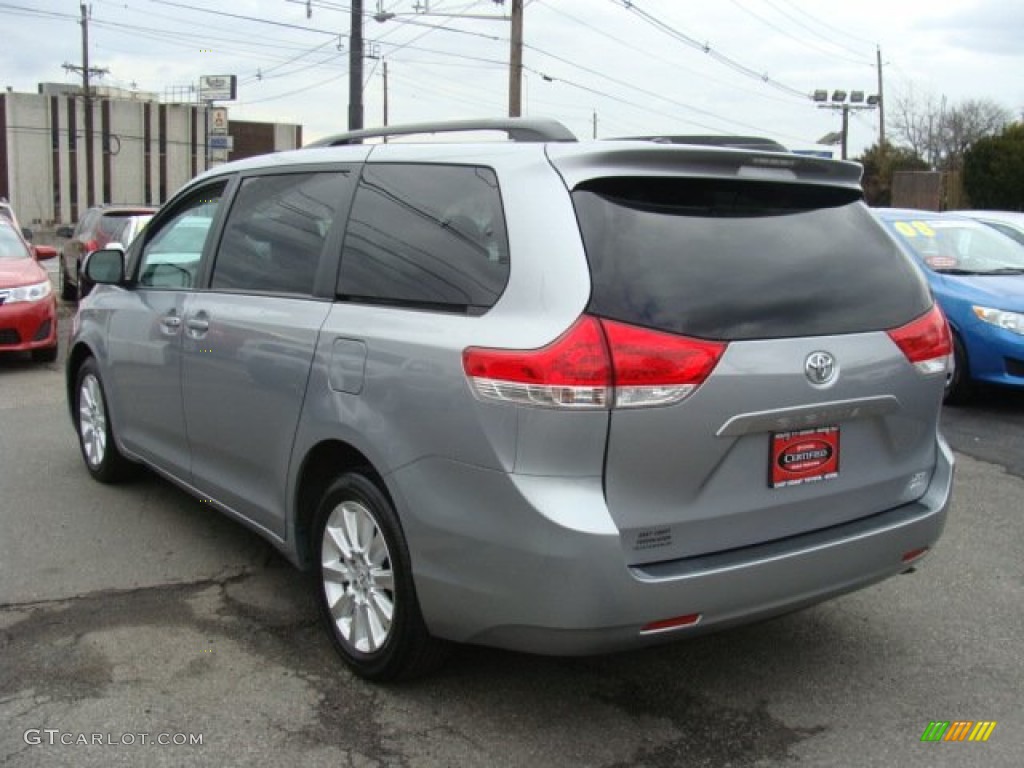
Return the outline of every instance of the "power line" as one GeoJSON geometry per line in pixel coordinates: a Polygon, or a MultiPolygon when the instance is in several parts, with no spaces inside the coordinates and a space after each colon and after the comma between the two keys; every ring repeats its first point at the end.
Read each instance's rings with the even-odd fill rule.
{"type": "Polygon", "coordinates": [[[754,18],[766,26],[782,35],[831,57],[840,59],[849,62],[862,65],[873,66],[873,63],[866,59],[862,58],[854,59],[847,56],[843,56],[828,50],[814,42],[809,41],[798,37],[788,30],[772,22],[759,14],[748,8],[738,0],[730,0],[733,4],[742,11],[754,18]]]}
{"type": "MultiPolygon", "coordinates": [[[[628,43],[620,37],[609,33],[588,22],[557,7],[553,3],[541,1],[541,7],[571,20],[575,23],[587,28],[631,51],[666,65],[689,73],[708,81],[767,100],[792,105],[796,102],[794,97],[785,98],[768,94],[761,90],[750,89],[712,76],[698,70],[690,68],[665,58],[650,51],[645,48],[628,43]]],[[[806,95],[800,94],[800,101],[806,101],[806,95]]]]}
{"type": "Polygon", "coordinates": [[[871,41],[828,23],[817,18],[803,9],[796,8],[790,0],[780,0],[793,9],[794,12],[830,30],[834,33],[838,33],[845,36],[871,46],[875,45],[876,41],[871,41]]]}
{"type": "MultiPolygon", "coordinates": [[[[794,23],[818,37],[822,37],[821,32],[814,29],[805,23],[800,17],[801,15],[807,18],[813,18],[803,10],[797,13],[791,13],[780,7],[772,0],[762,0],[768,5],[794,23]]],[[[834,35],[828,35],[827,42],[852,54],[858,57],[862,57],[863,53],[847,46],[833,39],[834,35]]],[[[870,61],[869,66],[875,66],[870,61]]],[[[874,43],[866,43],[870,46],[874,43]]],[[[823,24],[819,20],[818,24],[823,24]]]]}
{"type": "Polygon", "coordinates": [[[612,0],[612,2],[630,12],[634,13],[646,22],[679,42],[704,53],[719,62],[746,76],[756,79],[774,88],[806,99],[810,98],[809,94],[784,84],[770,77],[765,73],[760,73],[745,65],[719,52],[707,43],[703,43],[666,23],[656,16],[649,13],[640,8],[633,0],[612,0]]]}

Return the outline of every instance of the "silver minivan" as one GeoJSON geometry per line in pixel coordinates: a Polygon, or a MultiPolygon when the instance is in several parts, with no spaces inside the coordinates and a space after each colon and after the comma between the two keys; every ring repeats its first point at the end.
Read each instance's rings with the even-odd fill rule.
{"type": "Polygon", "coordinates": [[[549,654],[585,654],[637,647],[776,615],[856,589],[906,570],[932,547],[942,532],[951,492],[953,458],[937,427],[951,348],[947,325],[916,268],[892,242],[861,201],[860,166],[778,152],[644,141],[578,142],[557,122],[509,120],[386,129],[389,134],[484,128],[506,130],[513,141],[360,143],[377,131],[341,135],[304,149],[227,164],[196,178],[167,203],[128,250],[97,250],[84,268],[98,288],[77,311],[67,364],[68,401],[87,469],[98,481],[113,482],[143,464],[267,537],[299,567],[316,571],[321,612],[335,648],[356,673],[375,680],[411,676],[435,667],[453,640],[549,654]]]}

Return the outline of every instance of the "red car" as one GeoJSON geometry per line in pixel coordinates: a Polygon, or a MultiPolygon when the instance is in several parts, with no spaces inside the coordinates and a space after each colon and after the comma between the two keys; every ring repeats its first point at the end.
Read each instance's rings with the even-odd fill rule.
{"type": "Polygon", "coordinates": [[[18,231],[5,219],[0,218],[0,352],[17,351],[30,351],[34,360],[48,363],[56,360],[58,348],[57,321],[57,302],[48,274],[36,261],[56,257],[57,253],[54,247],[29,245],[18,231]]]}

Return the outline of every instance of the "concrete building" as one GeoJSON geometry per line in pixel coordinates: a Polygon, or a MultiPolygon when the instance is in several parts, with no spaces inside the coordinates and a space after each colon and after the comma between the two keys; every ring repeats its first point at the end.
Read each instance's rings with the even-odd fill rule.
{"type": "MultiPolygon", "coordinates": [[[[102,203],[162,204],[184,183],[213,164],[207,145],[208,108],[204,105],[160,103],[150,95],[110,88],[97,89],[92,98],[92,137],[86,137],[85,102],[78,87],[61,84],[41,84],[39,94],[0,93],[0,196],[9,199],[25,226],[75,222],[89,206],[102,203]]],[[[227,131],[234,139],[235,148],[227,160],[301,147],[301,125],[254,123],[231,120],[227,131]]]]}

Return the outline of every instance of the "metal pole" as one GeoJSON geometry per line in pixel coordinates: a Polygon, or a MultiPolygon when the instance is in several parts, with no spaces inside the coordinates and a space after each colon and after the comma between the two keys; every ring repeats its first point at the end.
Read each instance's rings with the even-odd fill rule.
{"type": "Polygon", "coordinates": [[[86,4],[80,4],[81,16],[83,59],[83,94],[84,116],[84,143],[86,166],[86,200],[89,207],[94,206],[94,176],[95,172],[93,150],[93,117],[90,81],[89,47],[88,42],[88,13],[86,4]]]}
{"type": "Polygon", "coordinates": [[[522,61],[523,49],[523,0],[512,0],[511,23],[510,69],[509,74],[509,117],[519,117],[522,113],[522,79],[523,65],[522,61]]]}
{"type": "Polygon", "coordinates": [[[876,46],[877,71],[878,83],[878,105],[879,119],[879,145],[884,151],[885,139],[884,101],[883,90],[883,76],[882,59],[880,46],[876,46]]]}
{"type": "Polygon", "coordinates": [[[351,9],[350,44],[349,66],[350,70],[349,85],[349,114],[348,118],[349,130],[363,129],[363,92],[363,0],[352,0],[351,9]]]}
{"type": "Polygon", "coordinates": [[[849,116],[849,105],[845,103],[842,106],[842,134],[841,155],[841,159],[846,160],[848,152],[848,138],[849,116]]]}
{"type": "Polygon", "coordinates": [[[386,60],[383,63],[383,125],[384,127],[388,126],[388,64],[386,60]]]}

